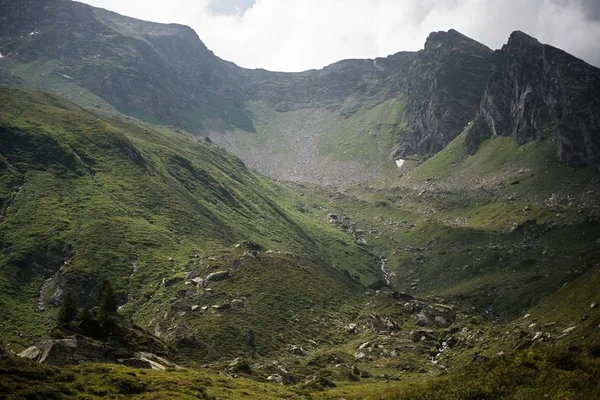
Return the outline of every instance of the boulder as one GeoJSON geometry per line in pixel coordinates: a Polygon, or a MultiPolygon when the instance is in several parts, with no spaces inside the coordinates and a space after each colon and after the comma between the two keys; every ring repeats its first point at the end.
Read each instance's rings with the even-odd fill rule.
{"type": "Polygon", "coordinates": [[[197,270],[193,270],[186,273],[186,278],[184,279],[191,280],[198,277],[199,276],[199,272],[197,270]]]}
{"type": "Polygon", "coordinates": [[[283,383],[283,378],[281,375],[277,374],[272,374],[267,377],[267,381],[279,383],[283,383]]]}
{"type": "Polygon", "coordinates": [[[164,278],[163,281],[163,286],[168,287],[183,281],[185,279],[182,277],[174,277],[170,278],[164,278]]]}
{"type": "Polygon", "coordinates": [[[114,363],[121,359],[133,358],[134,354],[132,351],[105,343],[86,338],[80,335],[64,339],[49,340],[33,346],[18,354],[19,357],[27,358],[37,362],[60,366],[62,365],[88,363],[114,363]]]}
{"type": "Polygon", "coordinates": [[[223,271],[218,271],[211,273],[207,276],[205,280],[208,282],[209,281],[218,281],[226,279],[230,276],[230,272],[225,270],[223,271]]]}
{"type": "Polygon", "coordinates": [[[129,359],[124,359],[118,360],[119,363],[126,366],[134,368],[145,369],[150,369],[152,368],[152,364],[148,361],[137,358],[127,358],[129,359]]]}
{"type": "Polygon", "coordinates": [[[252,374],[252,370],[250,366],[247,361],[242,358],[236,358],[229,364],[229,368],[228,371],[230,372],[237,373],[241,373],[252,374]]]}
{"type": "Polygon", "coordinates": [[[420,313],[416,315],[416,320],[417,318],[416,324],[419,326],[427,326],[431,325],[431,320],[425,315],[426,314],[420,313]]]}
{"type": "Polygon", "coordinates": [[[196,278],[191,279],[191,282],[198,286],[202,286],[204,282],[204,280],[203,279],[199,277],[194,277],[196,278]]]}
{"type": "Polygon", "coordinates": [[[300,346],[292,345],[290,347],[290,352],[295,355],[298,356],[305,356],[307,355],[307,351],[301,347],[300,346]]]}
{"type": "Polygon", "coordinates": [[[561,332],[562,335],[566,335],[570,333],[576,329],[576,326],[572,326],[572,327],[567,328],[561,332]]]}
{"type": "Polygon", "coordinates": [[[176,364],[175,364],[164,358],[152,353],[146,352],[137,352],[133,355],[137,358],[143,361],[147,361],[151,366],[152,370],[166,370],[167,368],[176,369],[183,369],[176,364]]]}
{"type": "Polygon", "coordinates": [[[231,306],[234,307],[243,307],[244,305],[244,301],[240,299],[235,299],[231,301],[231,306]]]}
{"type": "Polygon", "coordinates": [[[392,293],[392,298],[396,300],[403,301],[409,301],[414,300],[414,297],[412,295],[402,292],[396,291],[392,293]]]}

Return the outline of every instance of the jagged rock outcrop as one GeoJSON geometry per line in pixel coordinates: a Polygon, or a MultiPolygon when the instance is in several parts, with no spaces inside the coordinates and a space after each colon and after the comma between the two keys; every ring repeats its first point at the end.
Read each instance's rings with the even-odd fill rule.
{"type": "Polygon", "coordinates": [[[574,166],[597,163],[600,159],[600,70],[555,47],[543,44],[522,32],[517,31],[511,34],[508,43],[495,53],[494,69],[486,88],[480,107],[479,113],[467,136],[466,142],[469,153],[474,153],[482,141],[492,136],[512,136],[520,145],[535,140],[552,139],[556,141],[558,158],[563,163],[574,166]]]}
{"type": "Polygon", "coordinates": [[[38,362],[53,365],[62,365],[95,362],[100,363],[116,363],[118,359],[128,359],[134,357],[134,352],[118,346],[114,346],[103,342],[92,340],[79,335],[72,337],[45,341],[29,348],[18,354],[21,357],[31,359],[38,362]]]}
{"type": "Polygon", "coordinates": [[[405,114],[406,128],[400,137],[398,145],[393,154],[393,158],[403,158],[414,154],[423,155],[434,154],[442,149],[462,132],[464,128],[476,115],[486,83],[492,69],[493,51],[487,47],[451,29],[447,32],[433,32],[427,39],[424,49],[419,52],[408,73],[407,86],[404,91],[407,102],[405,114]]]}
{"type": "Polygon", "coordinates": [[[48,340],[30,347],[18,354],[18,356],[32,360],[41,363],[58,366],[88,363],[118,363],[136,368],[143,368],[161,370],[168,368],[177,368],[176,365],[165,359],[148,352],[135,352],[127,348],[113,344],[94,340],[81,335],[73,335],[73,336],[61,339],[48,340]]]}

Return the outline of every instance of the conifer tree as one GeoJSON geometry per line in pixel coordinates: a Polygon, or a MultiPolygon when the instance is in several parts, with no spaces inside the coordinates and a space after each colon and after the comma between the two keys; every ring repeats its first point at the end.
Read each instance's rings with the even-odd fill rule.
{"type": "Polygon", "coordinates": [[[59,311],[58,320],[58,327],[66,327],[74,320],[78,313],[77,303],[73,295],[69,291],[65,296],[63,300],[59,311]]]}
{"type": "Polygon", "coordinates": [[[115,293],[110,281],[105,279],[101,283],[98,289],[97,298],[97,303],[101,315],[108,316],[116,314],[117,310],[117,301],[115,293]]]}

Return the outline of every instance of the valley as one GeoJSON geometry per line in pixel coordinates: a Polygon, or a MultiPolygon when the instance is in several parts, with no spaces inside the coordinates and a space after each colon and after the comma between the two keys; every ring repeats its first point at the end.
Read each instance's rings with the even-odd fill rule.
{"type": "Polygon", "coordinates": [[[600,69],[516,31],[496,52],[454,30],[431,33],[422,50],[369,60],[344,60],[319,70],[287,73],[243,69],[214,55],[187,26],[146,22],[67,0],[23,2],[0,0],[12,18],[0,26],[0,318],[0,399],[126,398],[153,399],[230,398],[381,399],[594,398],[600,396],[597,376],[600,366],[600,177],[600,69]],[[105,310],[106,290],[115,309],[105,310]],[[72,297],[71,314],[64,309],[72,297]]]}

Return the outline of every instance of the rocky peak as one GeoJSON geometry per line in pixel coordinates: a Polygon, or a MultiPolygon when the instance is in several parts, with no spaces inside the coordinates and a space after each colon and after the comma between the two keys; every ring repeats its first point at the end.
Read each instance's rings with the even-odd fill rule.
{"type": "Polygon", "coordinates": [[[438,49],[444,46],[454,46],[461,45],[476,46],[491,52],[491,50],[484,45],[453,29],[446,31],[431,32],[425,42],[424,51],[429,51],[438,49]]]}
{"type": "Polygon", "coordinates": [[[415,154],[428,155],[438,152],[459,135],[465,126],[476,114],[486,82],[491,71],[494,52],[482,44],[467,37],[455,30],[450,30],[446,32],[434,32],[430,34],[425,44],[424,50],[419,51],[409,70],[405,92],[407,103],[405,117],[407,128],[401,135],[397,147],[392,155],[395,158],[404,158],[415,154]]]}
{"type": "Polygon", "coordinates": [[[517,31],[512,32],[507,43],[504,47],[525,46],[538,46],[542,45],[537,39],[521,31],[517,30],[517,31]]]}
{"type": "Polygon", "coordinates": [[[564,163],[570,165],[584,165],[598,162],[600,158],[600,77],[600,70],[561,50],[542,43],[522,32],[517,31],[512,34],[507,44],[495,53],[493,72],[487,85],[474,126],[470,131],[466,141],[469,152],[475,152],[481,141],[492,136],[512,136],[520,145],[535,140],[544,140],[548,138],[556,141],[558,158],[564,163]]]}

